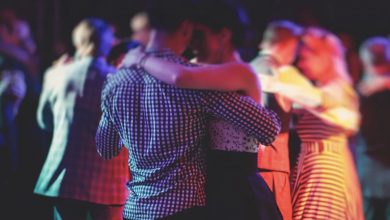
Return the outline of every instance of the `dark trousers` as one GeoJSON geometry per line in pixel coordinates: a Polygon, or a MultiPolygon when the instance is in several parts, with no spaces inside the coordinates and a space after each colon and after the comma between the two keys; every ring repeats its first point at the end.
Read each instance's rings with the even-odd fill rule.
{"type": "Polygon", "coordinates": [[[105,205],[97,204],[75,200],[67,199],[56,199],[54,209],[54,220],[84,220],[88,219],[99,220],[123,220],[123,205],[105,205]]]}
{"type": "Polygon", "coordinates": [[[275,198],[273,194],[264,180],[258,173],[257,164],[257,153],[233,152],[214,150],[208,154],[208,166],[206,184],[206,203],[208,219],[213,220],[283,220],[282,216],[278,208],[275,198]]]}

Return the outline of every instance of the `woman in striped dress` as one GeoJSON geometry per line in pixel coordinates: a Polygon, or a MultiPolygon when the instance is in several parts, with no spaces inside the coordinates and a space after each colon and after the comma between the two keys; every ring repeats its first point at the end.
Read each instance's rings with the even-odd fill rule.
{"type": "Polygon", "coordinates": [[[351,153],[348,147],[347,136],[358,129],[359,122],[358,105],[358,99],[351,85],[351,81],[348,75],[344,58],[344,51],[340,40],[332,34],[322,29],[312,27],[307,29],[302,37],[302,47],[299,52],[299,66],[307,78],[314,82],[314,89],[319,98],[318,105],[314,107],[300,103],[301,108],[297,110],[298,120],[295,128],[302,142],[301,149],[297,164],[293,173],[292,183],[293,211],[293,220],[306,219],[359,220],[363,219],[361,191],[351,153]]]}

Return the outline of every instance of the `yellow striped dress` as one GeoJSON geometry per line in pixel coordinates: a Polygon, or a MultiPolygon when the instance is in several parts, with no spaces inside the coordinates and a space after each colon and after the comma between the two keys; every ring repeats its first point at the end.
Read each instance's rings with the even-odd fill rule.
{"type": "MultiPolygon", "coordinates": [[[[348,146],[346,131],[342,128],[325,121],[306,110],[297,110],[298,120],[295,128],[301,140],[301,151],[298,158],[297,164],[293,171],[292,178],[292,194],[293,220],[307,219],[354,220],[360,220],[364,219],[362,205],[361,191],[357,176],[355,165],[348,146]]],[[[343,88],[347,84],[334,84],[338,89],[340,97],[356,99],[352,88],[343,88]],[[350,93],[344,95],[341,93],[350,93]]],[[[354,101],[350,102],[346,99],[346,103],[354,103],[354,101]]],[[[357,106],[351,108],[357,109],[357,106]]]]}

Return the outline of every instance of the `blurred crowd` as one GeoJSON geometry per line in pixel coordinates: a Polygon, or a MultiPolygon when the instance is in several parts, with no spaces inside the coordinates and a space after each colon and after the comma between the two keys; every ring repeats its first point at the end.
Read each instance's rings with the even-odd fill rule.
{"type": "MultiPolygon", "coordinates": [[[[345,33],[333,33],[325,28],[317,26],[305,26],[289,20],[274,20],[267,25],[258,44],[258,53],[247,62],[240,58],[249,20],[242,9],[235,18],[214,11],[218,18],[209,18],[206,12],[193,28],[190,41],[181,56],[200,67],[198,72],[168,64],[166,60],[148,50],[166,27],[164,21],[157,22],[149,11],[140,12],[130,18],[132,36],[119,40],[115,35],[113,25],[99,18],[84,18],[73,30],[71,38],[76,52],[63,54],[48,67],[41,66],[34,37],[27,20],[20,19],[12,9],[5,9],[0,11],[0,188],[1,216],[14,216],[6,219],[122,219],[123,209],[128,209],[126,202],[128,194],[135,193],[126,189],[133,177],[140,178],[138,159],[131,165],[133,148],[121,150],[113,160],[103,160],[96,150],[95,137],[101,114],[101,96],[105,83],[121,69],[141,68],[162,82],[184,89],[200,89],[234,92],[247,96],[276,113],[280,120],[280,132],[271,146],[261,142],[257,155],[256,167],[275,204],[275,216],[261,219],[390,219],[390,137],[387,132],[390,125],[390,40],[385,36],[373,36],[365,40],[356,48],[353,37],[345,33]],[[165,70],[177,77],[165,77],[165,70]],[[23,206],[28,206],[28,212],[23,213],[23,206]],[[251,79],[252,72],[257,76],[251,79]]],[[[186,34],[190,27],[177,25],[166,33],[186,34]]],[[[226,211],[225,215],[219,214],[213,219],[234,219],[234,212],[226,211]]],[[[213,201],[219,203],[220,198],[228,196],[221,191],[213,201]]],[[[117,124],[114,130],[122,134],[122,127],[117,124]]],[[[215,130],[224,130],[226,125],[218,125],[215,130]]],[[[124,218],[131,219],[133,215],[127,213],[124,218]]],[[[212,140],[213,145],[219,145],[219,140],[212,140]]],[[[214,174],[220,178],[222,170],[214,174]]],[[[214,212],[221,212],[219,205],[214,212]]]]}

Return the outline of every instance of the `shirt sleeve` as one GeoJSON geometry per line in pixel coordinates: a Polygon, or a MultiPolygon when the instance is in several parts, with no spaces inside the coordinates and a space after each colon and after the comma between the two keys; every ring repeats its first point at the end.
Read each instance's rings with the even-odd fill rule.
{"type": "Polygon", "coordinates": [[[114,89],[107,88],[105,85],[102,93],[102,97],[101,106],[102,114],[97,131],[96,136],[96,140],[97,150],[100,156],[106,159],[110,159],[118,155],[122,147],[122,143],[119,135],[118,130],[112,120],[111,108],[112,104],[112,94],[114,93],[114,89]]]}
{"type": "Polygon", "coordinates": [[[235,93],[207,92],[205,100],[205,107],[207,112],[213,116],[227,121],[239,127],[245,131],[250,135],[258,139],[259,142],[264,145],[269,145],[274,141],[281,128],[280,118],[274,112],[256,103],[248,97],[240,96],[239,94],[235,93]]]}
{"type": "Polygon", "coordinates": [[[336,82],[328,86],[321,88],[321,90],[323,95],[321,107],[313,110],[311,110],[315,113],[326,122],[332,125],[337,126],[351,132],[356,132],[359,128],[360,122],[359,103],[357,94],[349,84],[344,82],[336,82]]]}
{"type": "Polygon", "coordinates": [[[36,114],[37,121],[38,125],[40,128],[45,130],[50,131],[53,129],[53,115],[50,100],[50,96],[53,96],[54,92],[51,90],[50,81],[51,81],[50,76],[51,73],[48,70],[44,75],[44,79],[42,92],[41,92],[37,109],[36,114]]]}

